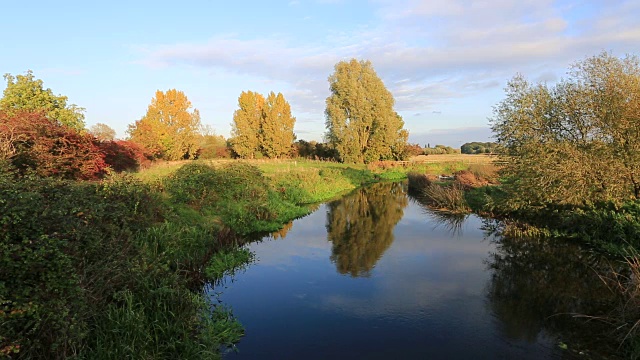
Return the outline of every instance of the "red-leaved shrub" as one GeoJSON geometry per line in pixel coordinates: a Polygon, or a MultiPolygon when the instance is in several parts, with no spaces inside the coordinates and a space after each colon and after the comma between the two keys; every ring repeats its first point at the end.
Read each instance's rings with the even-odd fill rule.
{"type": "Polygon", "coordinates": [[[19,171],[23,173],[28,170],[34,170],[38,175],[46,177],[50,176],[71,179],[90,180],[100,178],[104,173],[107,166],[104,160],[104,156],[96,144],[95,138],[87,133],[80,133],[73,129],[62,125],[54,119],[49,119],[41,112],[32,112],[25,111],[10,115],[0,111],[0,140],[3,144],[3,157],[7,160],[19,171]]]}
{"type": "Polygon", "coordinates": [[[116,172],[129,171],[136,171],[142,168],[147,168],[151,163],[153,155],[142,146],[132,141],[117,140],[119,141],[108,141],[100,142],[99,145],[100,150],[104,153],[106,163],[116,172]]]}

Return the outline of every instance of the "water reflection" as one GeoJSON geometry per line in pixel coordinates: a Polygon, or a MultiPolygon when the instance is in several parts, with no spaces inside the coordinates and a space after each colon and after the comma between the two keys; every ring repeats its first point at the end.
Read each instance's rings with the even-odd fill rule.
{"type": "Polygon", "coordinates": [[[342,199],[328,204],[327,220],[326,225],[328,239],[332,244],[331,261],[335,263],[338,272],[342,274],[349,274],[354,277],[369,276],[371,270],[394,240],[393,229],[403,216],[403,211],[408,202],[405,184],[397,183],[379,183],[360,190],[342,199]]]}
{"type": "Polygon", "coordinates": [[[508,338],[532,342],[542,333],[561,334],[563,339],[579,348],[582,344],[610,354],[615,354],[616,349],[606,349],[613,341],[604,339],[602,335],[607,333],[605,323],[582,315],[595,316],[606,314],[616,300],[614,295],[598,275],[608,273],[612,270],[609,262],[574,244],[560,240],[536,239],[523,239],[503,237],[496,244],[496,250],[486,259],[491,275],[487,296],[490,309],[500,321],[501,330],[508,338]]]}

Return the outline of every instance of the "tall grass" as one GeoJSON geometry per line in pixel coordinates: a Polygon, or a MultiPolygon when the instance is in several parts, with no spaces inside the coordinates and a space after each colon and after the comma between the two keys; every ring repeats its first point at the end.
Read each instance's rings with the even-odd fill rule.
{"type": "Polygon", "coordinates": [[[464,188],[456,182],[442,183],[437,183],[428,176],[423,174],[415,173],[409,173],[408,177],[409,181],[409,189],[419,201],[429,206],[433,209],[454,214],[462,214],[470,212],[470,209],[466,202],[464,188]]]}

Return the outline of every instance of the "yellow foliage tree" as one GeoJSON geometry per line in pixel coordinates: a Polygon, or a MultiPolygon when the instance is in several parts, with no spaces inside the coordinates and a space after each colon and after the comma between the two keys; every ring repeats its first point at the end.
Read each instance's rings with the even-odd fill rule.
{"type": "Polygon", "coordinates": [[[291,114],[290,106],[281,93],[276,94],[271,91],[266,100],[261,94],[250,91],[240,93],[238,101],[239,109],[235,111],[232,126],[232,139],[230,140],[233,151],[241,158],[254,158],[257,153],[270,158],[276,158],[288,155],[291,150],[295,137],[293,130],[295,119],[291,114]]]}
{"type": "Polygon", "coordinates": [[[260,147],[260,126],[265,99],[261,94],[250,91],[242,92],[238,99],[239,109],[234,112],[231,135],[232,133],[231,146],[234,152],[241,158],[254,158],[260,147]]]}
{"type": "Polygon", "coordinates": [[[198,138],[198,132],[200,128],[200,115],[197,109],[192,110],[192,105],[183,91],[171,89],[165,92],[157,91],[148,108],[146,115],[129,127],[128,132],[132,141],[139,143],[154,153],[156,157],[168,160],[176,160],[192,158],[196,155],[198,138]]]}
{"type": "Polygon", "coordinates": [[[291,151],[292,145],[295,139],[293,129],[295,122],[295,118],[291,114],[290,106],[281,93],[276,94],[272,91],[268,96],[263,111],[263,116],[261,124],[261,147],[264,155],[270,158],[277,158],[288,155],[291,151]]]}

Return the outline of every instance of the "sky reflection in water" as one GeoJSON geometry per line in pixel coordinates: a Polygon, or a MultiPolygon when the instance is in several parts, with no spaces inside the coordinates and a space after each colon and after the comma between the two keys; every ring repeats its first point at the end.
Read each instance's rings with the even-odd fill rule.
{"type": "Polygon", "coordinates": [[[429,216],[421,206],[408,198],[403,183],[375,185],[323,206],[309,216],[295,221],[283,238],[267,238],[250,246],[258,261],[228,282],[219,299],[230,306],[247,331],[246,335],[238,345],[239,352],[225,355],[230,359],[384,359],[388,358],[417,359],[488,359],[511,358],[525,359],[558,358],[562,352],[540,326],[532,328],[530,320],[522,322],[525,329],[518,329],[518,319],[507,312],[507,324],[496,315],[506,314],[499,309],[510,302],[501,302],[497,308],[490,303],[496,299],[488,294],[496,287],[491,282],[496,271],[488,265],[497,250],[495,242],[485,238],[480,219],[470,216],[457,227],[442,223],[437,217],[429,216]]]}

